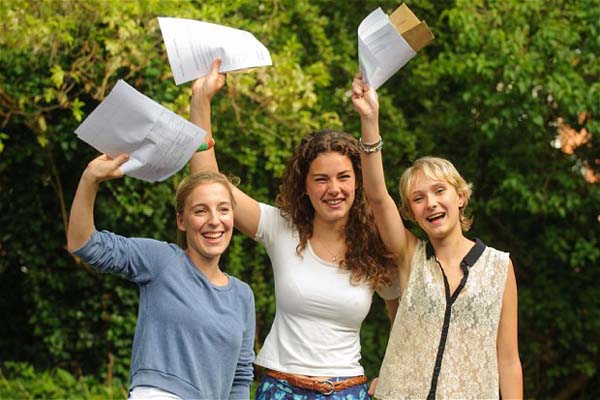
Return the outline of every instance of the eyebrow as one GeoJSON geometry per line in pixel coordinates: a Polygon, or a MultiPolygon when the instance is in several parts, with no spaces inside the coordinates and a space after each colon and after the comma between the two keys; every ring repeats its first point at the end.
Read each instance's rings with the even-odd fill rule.
{"type": "Polygon", "coordinates": [[[414,190],[410,192],[409,191],[409,196],[412,196],[416,194],[421,194],[431,188],[436,189],[434,188],[443,187],[441,186],[446,187],[451,184],[447,183],[449,182],[441,181],[437,181],[431,185],[425,190],[414,190]]]}
{"type": "MultiPolygon", "coordinates": [[[[198,202],[200,203],[192,204],[191,207],[192,209],[200,207],[210,207],[205,203],[204,203],[198,202]]],[[[233,204],[229,201],[225,201],[218,203],[217,206],[221,206],[226,205],[230,206],[233,204]]]]}
{"type": "MultiPolygon", "coordinates": [[[[326,173],[322,172],[315,172],[311,175],[314,176],[321,176],[326,177],[330,176],[326,173]]],[[[341,171],[336,174],[337,175],[339,175],[351,173],[354,171],[350,169],[347,170],[341,171]]]]}

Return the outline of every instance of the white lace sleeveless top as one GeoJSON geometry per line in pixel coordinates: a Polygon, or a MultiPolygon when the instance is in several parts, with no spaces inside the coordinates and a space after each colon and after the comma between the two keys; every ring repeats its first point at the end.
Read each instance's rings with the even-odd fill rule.
{"type": "Polygon", "coordinates": [[[419,241],[413,258],[409,280],[399,306],[384,358],[375,395],[379,399],[433,398],[438,399],[491,399],[499,397],[497,350],[497,334],[510,254],[486,246],[478,239],[461,264],[465,276],[453,296],[449,296],[449,290],[442,271],[431,249],[424,241],[419,241]]]}

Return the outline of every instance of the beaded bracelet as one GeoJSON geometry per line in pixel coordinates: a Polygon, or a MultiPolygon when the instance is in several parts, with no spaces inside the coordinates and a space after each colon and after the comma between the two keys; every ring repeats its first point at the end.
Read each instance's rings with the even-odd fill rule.
{"type": "Polygon", "coordinates": [[[362,142],[362,138],[359,138],[359,141],[358,146],[360,150],[361,151],[365,153],[374,153],[381,150],[383,146],[383,141],[381,137],[380,137],[378,141],[374,143],[364,143],[362,142]]]}
{"type": "Polygon", "coordinates": [[[212,138],[210,138],[207,143],[201,143],[199,147],[197,148],[196,152],[199,152],[208,150],[214,147],[215,143],[214,139],[212,138]]]}

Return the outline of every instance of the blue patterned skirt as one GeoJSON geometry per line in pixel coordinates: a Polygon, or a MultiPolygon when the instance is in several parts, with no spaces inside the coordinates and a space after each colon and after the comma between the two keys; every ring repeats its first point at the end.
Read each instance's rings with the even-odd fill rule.
{"type": "MultiPolygon", "coordinates": [[[[325,395],[321,393],[300,388],[290,385],[287,381],[276,379],[265,374],[257,387],[255,396],[255,400],[370,400],[368,393],[368,388],[367,384],[356,385],[346,389],[332,393],[331,395],[325,395]]],[[[345,380],[350,377],[339,377],[329,379],[333,382],[345,380]]]]}

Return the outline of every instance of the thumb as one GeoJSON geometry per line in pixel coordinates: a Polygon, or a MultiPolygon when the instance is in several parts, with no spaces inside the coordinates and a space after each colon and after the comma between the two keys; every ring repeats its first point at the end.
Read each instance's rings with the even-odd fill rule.
{"type": "Polygon", "coordinates": [[[369,386],[368,390],[368,394],[369,396],[373,396],[375,392],[377,385],[378,381],[378,377],[375,377],[369,386]]]}
{"type": "Polygon", "coordinates": [[[120,167],[123,164],[129,159],[129,155],[125,153],[120,154],[114,158],[114,162],[120,167]]]}
{"type": "Polygon", "coordinates": [[[373,88],[366,84],[364,85],[365,95],[372,101],[377,101],[378,99],[378,95],[377,91],[373,88]]]}
{"type": "Polygon", "coordinates": [[[222,59],[220,57],[216,57],[218,58],[215,58],[212,64],[210,74],[213,76],[217,76],[219,73],[220,68],[222,63],[222,59]]]}

